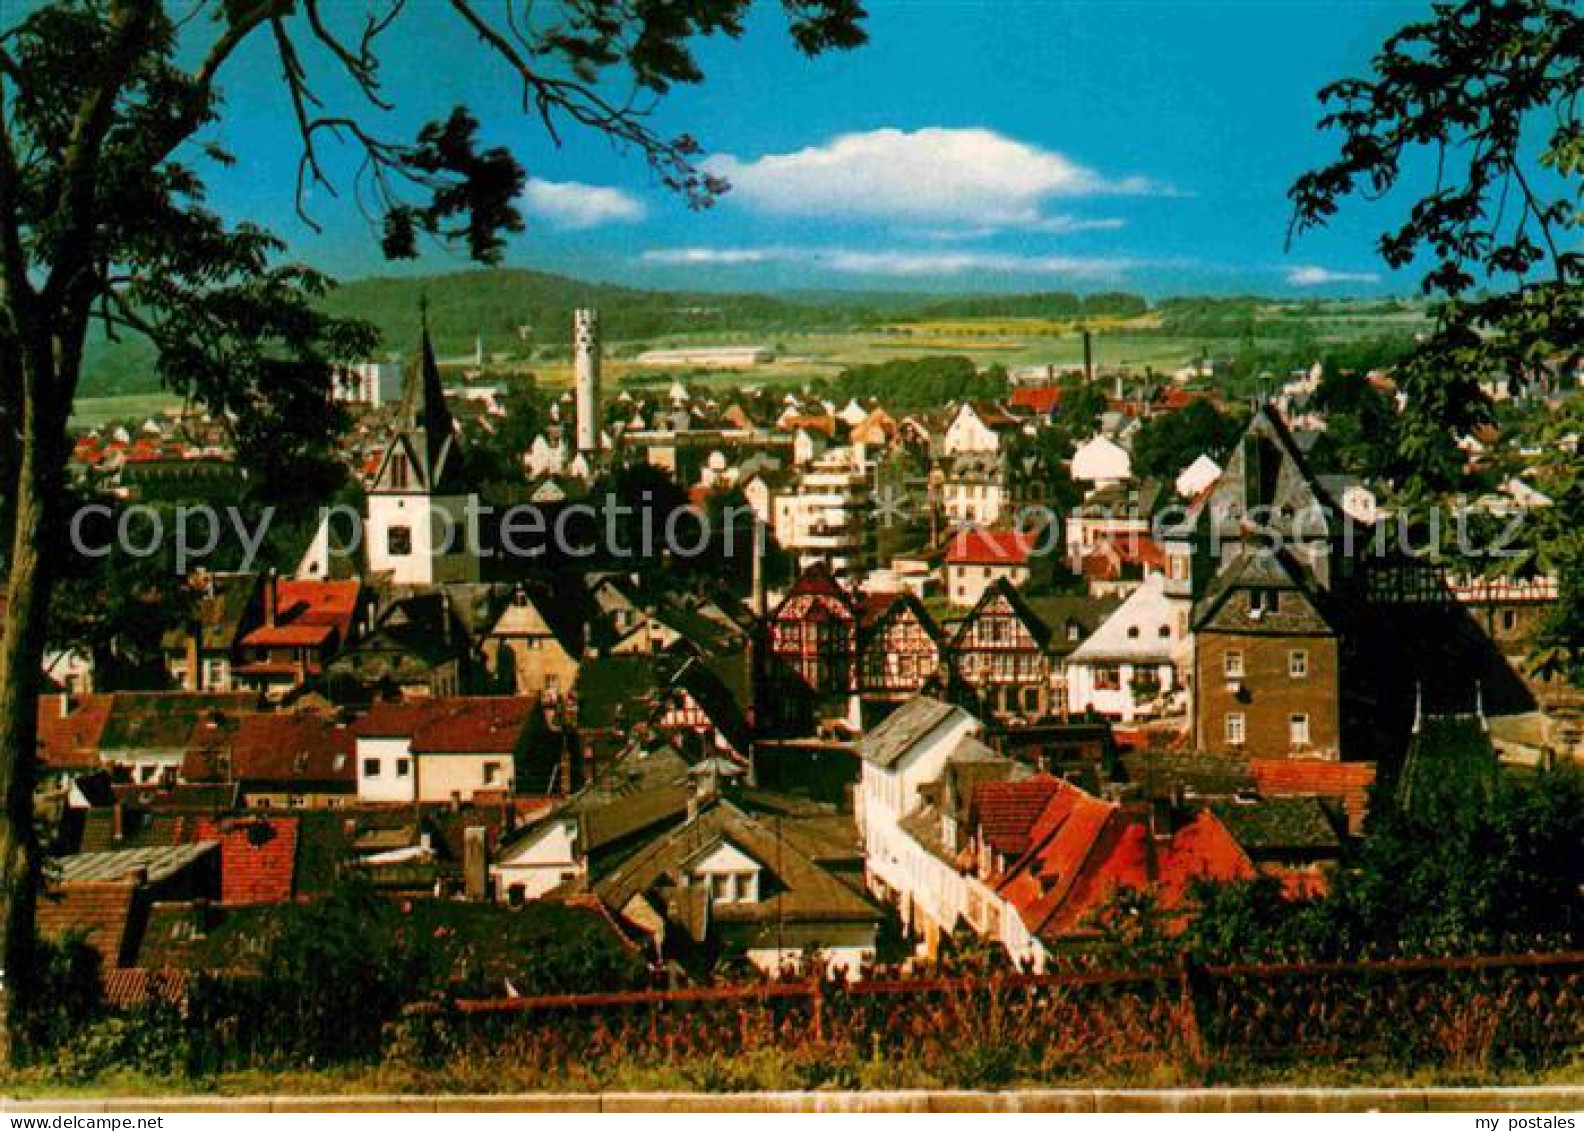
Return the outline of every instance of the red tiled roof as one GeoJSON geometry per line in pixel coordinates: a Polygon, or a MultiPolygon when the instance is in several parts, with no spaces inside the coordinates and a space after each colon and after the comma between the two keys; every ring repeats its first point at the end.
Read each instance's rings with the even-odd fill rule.
{"type": "Polygon", "coordinates": [[[954,535],[948,547],[945,560],[949,564],[986,564],[1025,565],[1034,546],[1033,536],[1023,531],[1005,529],[995,530],[974,527],[960,531],[954,535]]]}
{"type": "Polygon", "coordinates": [[[1368,806],[1368,794],[1376,776],[1376,764],[1364,762],[1343,762],[1301,759],[1251,759],[1249,765],[1257,791],[1265,796],[1306,796],[1340,798],[1347,814],[1350,831],[1360,831],[1368,806]]]}
{"type": "Polygon", "coordinates": [[[336,640],[344,641],[350,636],[357,609],[361,586],[358,580],[311,580],[279,579],[275,581],[276,613],[275,623],[258,626],[243,639],[243,645],[257,647],[319,647],[336,640]]]}
{"type": "Polygon", "coordinates": [[[128,946],[128,927],[136,898],[137,886],[128,882],[81,882],[48,886],[39,896],[35,917],[36,929],[40,937],[58,941],[70,936],[78,936],[99,955],[104,968],[119,967],[128,946]]]}
{"type": "Polygon", "coordinates": [[[221,902],[227,904],[279,903],[291,900],[294,888],[298,823],[296,818],[251,816],[217,819],[202,818],[196,824],[194,840],[198,842],[216,842],[221,846],[221,902]]]}
{"type": "Polygon", "coordinates": [[[535,702],[531,699],[515,697],[479,697],[435,701],[437,708],[413,733],[410,746],[414,753],[492,753],[511,754],[515,749],[535,702]]]}
{"type": "Polygon", "coordinates": [[[40,695],[37,702],[37,726],[40,763],[48,769],[86,769],[98,766],[100,739],[110,715],[113,698],[109,695],[64,696],[60,694],[40,695]],[[66,714],[61,713],[63,700],[71,710],[66,714]]]}
{"type": "Polygon", "coordinates": [[[241,643],[246,647],[319,647],[330,641],[335,633],[335,629],[328,625],[296,624],[278,624],[274,626],[263,625],[246,634],[241,643]]]}
{"type": "Polygon", "coordinates": [[[117,1009],[129,1009],[157,1002],[169,1005],[180,1005],[187,997],[188,973],[177,970],[152,970],[137,968],[101,970],[101,986],[105,1004],[117,1009]]]}
{"type": "Polygon", "coordinates": [[[1028,850],[1031,831],[1052,798],[1063,787],[1060,780],[1048,775],[1040,775],[1019,781],[986,781],[976,785],[971,802],[971,812],[976,820],[978,830],[991,849],[1008,859],[1016,859],[1028,850]]]}
{"type": "Polygon", "coordinates": [[[303,711],[241,715],[229,726],[202,724],[184,761],[182,775],[188,781],[232,780],[253,783],[342,783],[355,786],[354,730],[327,715],[303,711]],[[230,773],[226,773],[225,758],[230,757],[230,773]]]}
{"type": "Polygon", "coordinates": [[[1093,549],[1083,556],[1081,563],[1082,576],[1090,579],[1113,580],[1119,578],[1124,566],[1133,565],[1163,571],[1166,560],[1164,549],[1154,539],[1135,533],[1118,533],[1097,539],[1093,549]]]}
{"type": "Polygon", "coordinates": [[[1144,823],[1123,813],[1119,806],[1096,798],[1063,781],[1031,828],[1029,848],[997,884],[1032,932],[1046,939],[1090,931],[1090,917],[1121,887],[1153,891],[1164,908],[1180,908],[1194,879],[1223,881],[1254,876],[1256,870],[1247,856],[1214,814],[1202,811],[1165,841],[1155,837],[1144,823]]]}
{"type": "Polygon", "coordinates": [[[352,729],[355,736],[366,737],[409,737],[435,710],[436,699],[402,701],[376,701],[363,718],[354,724],[352,729]]]}
{"type": "Polygon", "coordinates": [[[1014,389],[1011,394],[1010,403],[1015,406],[1028,409],[1043,415],[1050,415],[1060,402],[1063,390],[1059,386],[1049,385],[1031,387],[1025,386],[1014,389]]]}

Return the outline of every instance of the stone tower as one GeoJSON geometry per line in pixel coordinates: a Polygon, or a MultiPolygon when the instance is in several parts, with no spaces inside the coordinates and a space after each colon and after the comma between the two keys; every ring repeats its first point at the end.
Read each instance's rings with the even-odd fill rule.
{"type": "Polygon", "coordinates": [[[574,311],[574,361],[577,452],[591,458],[598,456],[601,430],[599,385],[600,377],[600,348],[598,314],[594,309],[579,309],[574,311]]]}

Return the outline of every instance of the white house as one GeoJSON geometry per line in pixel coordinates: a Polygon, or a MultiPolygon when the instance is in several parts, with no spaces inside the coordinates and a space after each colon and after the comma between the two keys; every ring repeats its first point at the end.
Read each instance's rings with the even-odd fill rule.
{"type": "Polygon", "coordinates": [[[1201,454],[1178,474],[1174,483],[1177,494],[1184,499],[1193,499],[1217,481],[1222,473],[1222,467],[1208,455],[1201,454]]]}
{"type": "Polygon", "coordinates": [[[356,737],[356,755],[358,798],[360,803],[382,804],[411,803],[416,799],[416,780],[410,735],[371,734],[359,733],[356,737]]]}
{"type": "Polygon", "coordinates": [[[944,434],[942,441],[942,454],[948,456],[976,453],[996,454],[1000,449],[1001,438],[995,426],[1000,423],[999,417],[988,422],[972,403],[964,403],[958,408],[944,434]]]}
{"type": "Polygon", "coordinates": [[[872,891],[898,906],[905,922],[922,935],[930,951],[967,911],[967,887],[964,877],[950,863],[930,851],[906,826],[907,819],[917,816],[926,803],[920,789],[940,779],[949,760],[966,746],[983,749],[974,737],[981,723],[961,708],[921,695],[904,704],[863,739],[861,750],[863,760],[857,798],[858,822],[865,849],[867,880],[872,891]]]}
{"type": "Polygon", "coordinates": [[[1101,625],[1068,656],[1065,666],[1070,710],[1079,712],[1091,709],[1109,717],[1130,723],[1177,688],[1176,665],[1182,641],[1179,617],[1165,593],[1165,577],[1157,573],[1148,577],[1101,625]]]}
{"type": "Polygon", "coordinates": [[[586,862],[579,848],[579,822],[576,816],[559,815],[551,817],[541,822],[513,844],[489,870],[496,898],[538,899],[557,887],[582,881],[586,875],[586,862]]]}
{"type": "Polygon", "coordinates": [[[1105,435],[1097,435],[1077,447],[1072,458],[1070,472],[1074,481],[1088,485],[1091,490],[1123,483],[1131,478],[1131,458],[1126,448],[1105,435]]]}

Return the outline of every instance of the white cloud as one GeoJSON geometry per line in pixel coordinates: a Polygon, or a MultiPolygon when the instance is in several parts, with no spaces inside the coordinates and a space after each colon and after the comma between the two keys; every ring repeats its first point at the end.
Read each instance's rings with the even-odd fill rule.
{"type": "Polygon", "coordinates": [[[1131,260],[1119,258],[1031,255],[987,251],[917,250],[887,250],[877,251],[832,247],[763,246],[720,248],[692,247],[650,249],[641,256],[647,262],[692,265],[729,265],[779,263],[807,264],[843,274],[900,277],[954,276],[975,273],[1046,275],[1095,280],[1118,278],[1135,264],[1131,260]]]}
{"type": "Polygon", "coordinates": [[[768,214],[887,222],[908,225],[966,225],[975,229],[1081,230],[1086,221],[1044,214],[1044,206],[1053,199],[1111,195],[1139,195],[1167,191],[1138,176],[1112,180],[1056,152],[1035,147],[983,128],[956,129],[933,127],[909,132],[892,128],[841,135],[823,145],[748,160],[724,154],[708,162],[709,171],[727,177],[733,188],[727,199],[768,214]]]}
{"type": "Polygon", "coordinates": [[[1287,274],[1287,282],[1291,285],[1299,287],[1310,287],[1349,284],[1371,284],[1379,281],[1379,277],[1374,273],[1336,271],[1318,266],[1300,266],[1289,270],[1287,274]]]}
{"type": "Polygon", "coordinates": [[[763,262],[782,257],[776,253],[788,249],[754,248],[723,248],[684,247],[652,249],[643,252],[642,259],[648,262],[691,265],[731,265],[763,262]]]}
{"type": "Polygon", "coordinates": [[[643,219],[647,210],[640,200],[621,189],[573,182],[560,182],[532,179],[526,185],[522,199],[527,211],[561,228],[581,230],[612,223],[630,223],[643,219]]]}

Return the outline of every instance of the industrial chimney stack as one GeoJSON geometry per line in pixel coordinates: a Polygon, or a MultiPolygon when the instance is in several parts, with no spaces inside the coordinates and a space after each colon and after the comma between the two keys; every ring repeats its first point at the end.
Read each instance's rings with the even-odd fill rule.
{"type": "Polygon", "coordinates": [[[601,426],[599,397],[600,355],[598,312],[592,309],[579,309],[574,311],[574,364],[576,411],[576,436],[578,452],[593,457],[598,455],[601,426]]]}

